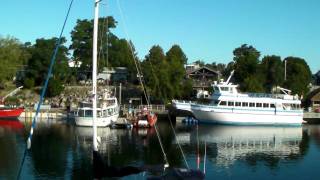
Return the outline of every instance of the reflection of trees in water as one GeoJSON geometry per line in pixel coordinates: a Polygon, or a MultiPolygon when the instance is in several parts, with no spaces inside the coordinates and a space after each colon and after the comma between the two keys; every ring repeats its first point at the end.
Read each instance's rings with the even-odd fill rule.
{"type": "Polygon", "coordinates": [[[33,165],[35,169],[36,174],[41,176],[43,175],[51,177],[64,177],[66,172],[69,158],[67,153],[70,149],[70,147],[72,140],[70,135],[70,131],[68,127],[63,125],[53,125],[49,127],[43,126],[42,128],[40,123],[37,125],[41,127],[38,127],[34,132],[32,142],[32,146],[30,156],[31,156],[33,165]]]}
{"type": "MultiPolygon", "coordinates": [[[[148,128],[146,129],[142,128],[138,129],[134,128],[132,130],[132,134],[128,133],[114,133],[117,137],[117,142],[110,144],[110,153],[102,152],[106,162],[112,162],[109,164],[116,166],[121,166],[136,163],[151,165],[165,164],[164,159],[158,139],[154,128],[148,128]],[[108,161],[108,157],[110,158],[108,161]]],[[[181,153],[176,145],[172,143],[174,136],[169,126],[163,125],[158,125],[158,129],[161,136],[161,139],[165,149],[170,165],[180,166],[182,161],[181,153]]],[[[121,131],[120,129],[115,131],[121,131]]],[[[129,130],[124,130],[127,132],[129,130]]]]}

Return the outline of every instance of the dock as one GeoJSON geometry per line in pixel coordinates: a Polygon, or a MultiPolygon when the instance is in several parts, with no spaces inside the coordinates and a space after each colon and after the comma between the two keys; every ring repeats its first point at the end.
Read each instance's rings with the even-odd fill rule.
{"type": "Polygon", "coordinates": [[[320,122],[320,113],[310,112],[304,112],[303,119],[309,124],[319,124],[320,122]]]}

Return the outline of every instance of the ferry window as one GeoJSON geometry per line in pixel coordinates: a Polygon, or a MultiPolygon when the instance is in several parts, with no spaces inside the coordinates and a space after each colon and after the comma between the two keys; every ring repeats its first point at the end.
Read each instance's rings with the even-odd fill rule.
{"type": "Polygon", "coordinates": [[[242,102],[242,106],[244,107],[248,107],[248,102],[242,102]]]}
{"type": "Polygon", "coordinates": [[[234,102],[228,102],[228,106],[234,106],[234,102]]]}
{"type": "Polygon", "coordinates": [[[220,102],[218,100],[214,100],[213,103],[215,105],[216,105],[220,102]]]}
{"type": "Polygon", "coordinates": [[[93,110],[86,110],[85,112],[85,116],[88,117],[92,117],[93,116],[92,111],[93,110]]]}
{"type": "Polygon", "coordinates": [[[255,107],[255,103],[251,102],[249,103],[249,107],[255,107]]]}
{"type": "Polygon", "coordinates": [[[262,107],[262,103],[258,103],[257,102],[256,107],[262,107]]]}
{"type": "Polygon", "coordinates": [[[275,108],[275,104],[270,104],[271,109],[272,108],[275,108]]]}
{"type": "Polygon", "coordinates": [[[226,104],[226,101],[220,101],[220,105],[222,106],[226,106],[227,102],[226,104]]]}
{"type": "Polygon", "coordinates": [[[263,103],[263,107],[265,108],[269,108],[269,104],[267,103],[263,103]]]}
{"type": "Polygon", "coordinates": [[[235,102],[235,106],[241,106],[241,102],[235,102]]]}

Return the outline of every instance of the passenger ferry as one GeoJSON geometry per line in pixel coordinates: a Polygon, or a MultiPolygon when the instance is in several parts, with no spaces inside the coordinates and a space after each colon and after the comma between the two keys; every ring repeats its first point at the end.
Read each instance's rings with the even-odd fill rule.
{"type": "MultiPolygon", "coordinates": [[[[118,118],[119,114],[119,107],[118,102],[116,97],[112,96],[110,92],[106,90],[105,91],[102,97],[98,99],[97,108],[97,116],[96,125],[100,127],[104,127],[109,126],[112,122],[116,122],[118,118]]],[[[79,103],[79,107],[78,108],[74,113],[74,117],[76,125],[81,126],[93,126],[93,111],[92,102],[91,102],[84,101],[79,103]]]]}
{"type": "Polygon", "coordinates": [[[214,92],[211,97],[211,104],[202,104],[191,102],[173,100],[172,103],[175,108],[179,110],[183,110],[191,112],[200,122],[227,124],[259,125],[301,125],[303,121],[303,111],[301,108],[301,101],[297,95],[290,95],[291,91],[283,88],[277,87],[283,94],[248,93],[240,93],[237,89],[238,85],[235,85],[229,82],[234,72],[233,70],[227,81],[214,82],[213,87],[214,92]]]}

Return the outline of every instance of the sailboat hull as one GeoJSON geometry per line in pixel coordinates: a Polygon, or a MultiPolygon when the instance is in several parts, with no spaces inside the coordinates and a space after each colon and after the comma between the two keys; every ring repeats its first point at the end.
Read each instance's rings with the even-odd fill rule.
{"type": "MultiPolygon", "coordinates": [[[[96,124],[99,127],[105,127],[110,125],[112,123],[110,122],[115,122],[118,118],[119,114],[114,114],[114,115],[106,117],[97,117],[96,124]]],[[[76,118],[75,116],[75,122],[77,126],[83,126],[92,127],[93,125],[93,118],[91,117],[81,117],[77,116],[76,118]]]]}

